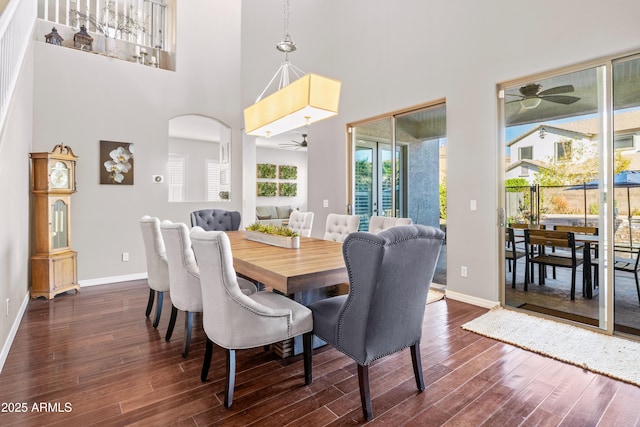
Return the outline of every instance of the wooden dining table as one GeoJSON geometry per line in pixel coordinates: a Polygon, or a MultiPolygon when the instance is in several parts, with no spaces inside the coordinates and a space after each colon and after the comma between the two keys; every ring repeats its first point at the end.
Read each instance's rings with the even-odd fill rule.
{"type": "Polygon", "coordinates": [[[342,243],[314,238],[306,237],[300,237],[300,247],[296,249],[283,248],[247,239],[245,231],[227,231],[232,249],[234,267],[237,273],[261,283],[286,295],[292,295],[318,288],[324,288],[342,283],[348,282],[348,276],[342,252],[342,243]]]}
{"type": "MultiPolygon", "coordinates": [[[[247,239],[245,231],[227,231],[232,248],[234,269],[237,273],[285,295],[304,305],[328,297],[328,287],[349,282],[348,276],[342,252],[342,243],[307,237],[300,237],[300,247],[296,249],[283,248],[247,239]]],[[[273,345],[274,352],[284,358],[302,353],[302,341],[300,336],[273,345]]],[[[326,343],[315,336],[312,347],[316,348],[326,343]]]]}

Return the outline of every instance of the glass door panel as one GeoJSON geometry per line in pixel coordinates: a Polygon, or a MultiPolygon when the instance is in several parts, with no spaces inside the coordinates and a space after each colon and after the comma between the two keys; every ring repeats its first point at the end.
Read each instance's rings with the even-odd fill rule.
{"type": "Polygon", "coordinates": [[[640,287],[637,280],[636,264],[640,248],[640,79],[640,57],[637,56],[614,61],[612,69],[613,79],[613,154],[617,166],[614,171],[614,231],[615,235],[614,244],[616,261],[614,265],[614,330],[619,332],[640,335],[640,287]]]}
{"type": "MultiPolygon", "coordinates": [[[[351,176],[353,181],[351,186],[353,213],[360,216],[360,230],[367,231],[369,220],[372,215],[395,217],[410,217],[414,223],[446,229],[446,112],[444,104],[394,115],[352,127],[352,147],[353,159],[351,176]]],[[[446,244],[441,253],[434,278],[435,283],[446,285],[446,244]]]]}
{"type": "Polygon", "coordinates": [[[599,164],[604,148],[601,136],[601,120],[605,107],[602,96],[604,85],[601,69],[595,67],[569,73],[527,81],[504,88],[503,118],[505,126],[505,186],[504,191],[505,225],[514,229],[515,242],[505,242],[504,305],[599,327],[604,311],[599,299],[606,287],[606,280],[596,281],[591,263],[606,256],[597,252],[604,235],[604,213],[600,204],[601,174],[608,169],[605,164],[599,164]],[[572,233],[575,243],[576,263],[566,262],[572,259],[572,249],[538,244],[525,244],[526,228],[534,235],[538,229],[563,231],[572,233]],[[511,245],[515,245],[518,253],[528,252],[531,260],[541,260],[540,256],[550,256],[557,266],[540,267],[539,263],[527,263],[525,256],[510,261],[511,245]]]}

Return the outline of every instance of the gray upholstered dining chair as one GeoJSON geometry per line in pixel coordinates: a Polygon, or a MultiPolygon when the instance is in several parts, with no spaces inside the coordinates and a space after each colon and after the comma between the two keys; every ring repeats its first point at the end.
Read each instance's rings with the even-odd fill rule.
{"type": "Polygon", "coordinates": [[[368,231],[371,233],[376,234],[384,230],[395,226],[402,225],[408,225],[412,224],[411,218],[402,218],[379,216],[371,216],[369,220],[369,224],[368,231]]]}
{"type": "Polygon", "coordinates": [[[302,212],[295,210],[291,212],[288,223],[288,228],[296,232],[301,236],[306,237],[310,237],[313,223],[314,213],[312,212],[302,212]]]}
{"type": "Polygon", "coordinates": [[[219,209],[204,209],[191,212],[190,217],[192,227],[198,226],[207,231],[234,231],[238,230],[241,222],[241,214],[237,211],[231,211],[219,209]]]}
{"type": "Polygon", "coordinates": [[[161,316],[164,292],[170,291],[168,266],[165,247],[160,228],[160,219],[146,215],[139,220],[145,248],[148,279],[147,279],[150,290],[148,302],[145,315],[149,318],[155,298],[156,300],[156,314],[153,323],[153,327],[157,328],[161,316]]]}
{"type": "Polygon", "coordinates": [[[336,214],[332,213],[327,216],[325,229],[324,240],[330,240],[340,242],[344,241],[345,237],[350,233],[358,231],[360,218],[359,215],[354,215],[336,214]]]}
{"type": "Polygon", "coordinates": [[[420,343],[427,296],[445,233],[436,228],[420,225],[407,225],[390,228],[377,234],[358,232],[350,234],[343,243],[343,253],[350,280],[349,294],[313,302],[309,307],[313,311],[314,334],[357,362],[358,368],[359,385],[363,413],[366,420],[374,418],[369,389],[369,363],[410,346],[416,384],[419,392],[425,389],[420,359],[420,343]]]}
{"type": "MultiPolygon", "coordinates": [[[[183,344],[182,356],[187,357],[190,343],[193,321],[193,313],[202,313],[203,307],[199,269],[197,265],[190,238],[190,231],[185,223],[174,223],[164,220],[160,226],[166,249],[168,263],[170,290],[172,310],[165,340],[170,341],[175,325],[178,310],[185,311],[185,334],[183,344]]],[[[257,291],[256,286],[248,280],[238,278],[238,282],[243,293],[249,295],[257,291]]],[[[203,230],[199,227],[194,227],[192,231],[203,230]]]]}
{"type": "Polygon", "coordinates": [[[306,307],[282,295],[273,292],[261,291],[248,295],[241,293],[233,265],[233,257],[229,238],[224,232],[214,231],[193,230],[191,234],[192,243],[199,267],[203,302],[203,325],[207,338],[201,380],[206,381],[211,361],[214,343],[226,350],[226,373],[224,405],[227,409],[232,406],[235,380],[235,350],[264,346],[304,334],[303,344],[304,348],[305,383],[310,383],[311,343],[311,333],[313,326],[311,311],[306,307]]]}

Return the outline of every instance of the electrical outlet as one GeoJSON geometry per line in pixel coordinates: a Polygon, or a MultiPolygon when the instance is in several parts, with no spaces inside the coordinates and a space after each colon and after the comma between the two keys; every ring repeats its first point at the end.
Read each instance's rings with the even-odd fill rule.
{"type": "Polygon", "coordinates": [[[467,266],[461,266],[461,268],[460,273],[462,277],[467,277],[467,266]]]}
{"type": "Polygon", "coordinates": [[[122,261],[124,262],[128,262],[129,260],[129,253],[125,252],[123,252],[122,255],[122,261]]]}
{"type": "Polygon", "coordinates": [[[329,201],[326,199],[324,199],[323,202],[323,207],[325,208],[329,207],[329,201]]]}
{"type": "Polygon", "coordinates": [[[6,312],[5,316],[9,316],[10,300],[10,298],[7,298],[6,301],[6,312]]]}

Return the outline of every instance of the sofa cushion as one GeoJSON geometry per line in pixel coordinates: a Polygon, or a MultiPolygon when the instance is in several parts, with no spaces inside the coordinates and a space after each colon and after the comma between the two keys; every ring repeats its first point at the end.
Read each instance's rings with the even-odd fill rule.
{"type": "Polygon", "coordinates": [[[267,205],[269,206],[256,206],[256,213],[257,217],[259,220],[264,219],[273,219],[278,218],[278,213],[275,206],[267,205]]]}
{"type": "Polygon", "coordinates": [[[282,219],[287,219],[291,216],[290,215],[293,210],[290,206],[276,206],[277,214],[277,218],[282,219]]]}

